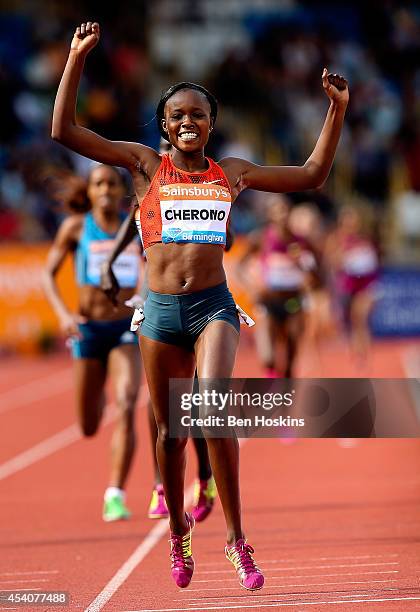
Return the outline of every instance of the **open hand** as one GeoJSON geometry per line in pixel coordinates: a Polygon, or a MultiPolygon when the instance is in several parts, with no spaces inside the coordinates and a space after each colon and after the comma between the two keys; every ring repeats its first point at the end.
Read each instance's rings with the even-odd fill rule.
{"type": "Polygon", "coordinates": [[[62,332],[64,336],[69,337],[77,338],[81,339],[82,335],[79,329],[79,325],[87,322],[87,318],[81,315],[73,313],[64,313],[60,318],[60,327],[62,332]]]}
{"type": "Polygon", "coordinates": [[[71,49],[86,54],[94,48],[98,42],[100,37],[100,30],[98,22],[87,22],[82,24],[76,28],[71,44],[71,49]]]}
{"type": "Polygon", "coordinates": [[[349,98],[348,82],[345,78],[340,75],[328,73],[327,69],[325,67],[322,74],[322,81],[324,89],[328,97],[334,102],[347,105],[349,98]]]}

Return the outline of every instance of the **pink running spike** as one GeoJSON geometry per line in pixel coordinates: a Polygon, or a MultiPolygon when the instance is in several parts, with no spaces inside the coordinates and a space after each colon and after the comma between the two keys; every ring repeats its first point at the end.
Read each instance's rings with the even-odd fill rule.
{"type": "Polygon", "coordinates": [[[204,521],[209,515],[213,508],[217,491],[213,476],[206,480],[199,480],[195,483],[194,498],[194,505],[192,510],[192,514],[196,522],[204,521]]]}
{"type": "Polygon", "coordinates": [[[169,514],[167,507],[162,484],[155,485],[152,495],[152,497],[148,512],[148,517],[151,519],[159,519],[168,518],[169,514]]]}
{"type": "Polygon", "coordinates": [[[170,555],[171,557],[171,575],[177,585],[181,588],[186,588],[190,583],[194,570],[194,560],[192,556],[191,541],[192,531],[195,525],[195,519],[188,513],[186,513],[186,517],[189,527],[188,531],[184,536],[172,535],[170,539],[171,549],[170,555]]]}
{"type": "Polygon", "coordinates": [[[249,590],[257,590],[262,588],[264,584],[264,577],[261,571],[256,564],[252,556],[254,549],[247,543],[245,539],[238,539],[235,545],[225,547],[225,554],[227,558],[234,566],[239,577],[241,586],[249,590]]]}

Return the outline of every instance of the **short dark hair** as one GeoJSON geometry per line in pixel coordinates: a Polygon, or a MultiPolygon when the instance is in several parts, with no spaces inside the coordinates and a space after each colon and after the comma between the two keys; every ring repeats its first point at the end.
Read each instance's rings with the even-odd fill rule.
{"type": "Polygon", "coordinates": [[[156,113],[156,119],[159,132],[162,138],[169,141],[168,135],[163,128],[161,122],[164,117],[164,107],[169,98],[179,91],[187,89],[195,90],[203,94],[209,102],[210,108],[210,115],[214,123],[217,117],[218,105],[217,100],[207,89],[200,85],[190,82],[181,82],[172,86],[166,91],[162,95],[157,106],[156,113]]]}

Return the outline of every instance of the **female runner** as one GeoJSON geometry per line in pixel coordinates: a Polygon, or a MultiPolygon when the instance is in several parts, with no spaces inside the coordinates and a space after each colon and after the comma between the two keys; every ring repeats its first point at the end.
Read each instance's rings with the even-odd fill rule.
{"type": "MultiPolygon", "coordinates": [[[[213,508],[217,492],[209,458],[206,440],[200,436],[194,436],[193,441],[197,459],[198,475],[194,488],[194,496],[193,507],[191,512],[196,522],[202,522],[208,517],[213,508]]],[[[118,305],[118,298],[120,287],[112,269],[112,265],[119,255],[131,242],[138,234],[135,218],[136,210],[138,206],[136,199],[130,214],[120,228],[116,237],[113,249],[101,266],[101,287],[114,305],[118,305]]],[[[161,519],[169,516],[155,451],[153,455],[155,480],[148,515],[152,519],[161,519]]],[[[149,430],[151,435],[152,449],[156,448],[158,432],[151,402],[148,403],[148,410],[149,430]]],[[[142,285],[141,294],[134,302],[143,307],[148,291],[148,287],[146,279],[142,285]]],[[[229,251],[234,241],[234,233],[229,226],[227,230],[225,252],[229,251]]],[[[169,153],[172,145],[161,137],[159,148],[159,154],[169,153]]]]}
{"type": "MultiPolygon", "coordinates": [[[[211,468],[206,441],[203,437],[194,436],[193,441],[197,457],[198,475],[194,488],[194,501],[191,513],[196,522],[204,521],[212,511],[216,496],[216,488],[211,468]]],[[[116,307],[119,303],[119,294],[121,289],[112,267],[117,258],[138,234],[135,217],[138,204],[136,199],[130,214],[120,228],[115,238],[113,249],[102,264],[101,269],[101,288],[116,307]]],[[[155,450],[158,437],[158,431],[151,401],[148,402],[148,418],[153,454],[154,476],[154,486],[147,516],[152,519],[161,519],[169,516],[155,450]]],[[[147,280],[143,281],[141,289],[141,294],[130,299],[134,307],[143,307],[148,291],[147,280]]],[[[167,141],[161,139],[159,150],[161,154],[169,152],[172,148],[167,141]]],[[[227,234],[226,252],[230,248],[233,242],[233,234],[229,228],[227,234]]]]}
{"type": "MultiPolygon", "coordinates": [[[[63,333],[71,339],[75,368],[77,413],[83,434],[89,437],[95,435],[100,424],[105,404],[105,385],[109,373],[113,382],[118,415],[117,424],[112,441],[111,470],[109,485],[104,495],[103,520],[110,521],[128,518],[130,514],[125,504],[125,485],[135,450],[135,409],[140,379],[140,359],[136,335],[130,331],[131,310],[122,304],[115,309],[106,298],[100,288],[100,266],[112,247],[114,238],[125,216],[120,210],[121,201],[125,194],[125,188],[119,171],[111,166],[99,165],[91,171],[84,196],[77,181],[77,196],[82,207],[86,201],[90,204],[91,210],[85,214],[76,212],[63,221],[48,256],[43,281],[46,296],[58,316],[63,333]],[[70,312],[60,294],[56,281],[56,276],[69,253],[74,254],[75,262],[76,280],[79,287],[79,308],[77,313],[70,312]]],[[[139,250],[133,244],[116,263],[116,271],[125,299],[131,297],[137,286],[139,270],[139,250]]]]}
{"type": "Polygon", "coordinates": [[[299,341],[304,331],[303,301],[306,293],[316,281],[316,261],[313,251],[305,240],[293,234],[289,226],[291,204],[283,195],[273,194],[267,197],[267,224],[262,230],[258,230],[250,236],[248,247],[238,263],[238,274],[241,280],[260,307],[261,315],[256,332],[257,348],[268,378],[284,377],[288,378],[292,376],[299,341]],[[250,277],[247,265],[251,257],[259,254],[258,278],[250,277]],[[282,364],[278,364],[277,347],[278,343],[283,347],[282,364]]]}
{"type": "MultiPolygon", "coordinates": [[[[178,586],[185,587],[190,583],[194,568],[191,546],[191,536],[194,520],[184,509],[185,438],[170,438],[168,384],[169,378],[190,378],[192,383],[195,366],[200,378],[229,378],[232,374],[239,337],[239,322],[235,304],[227,287],[222,263],[227,223],[231,205],[241,191],[247,188],[276,192],[300,191],[321,186],[329,174],[339,139],[348,98],[347,82],[341,77],[323,72],[322,83],[331,103],[322,131],[313,152],[305,164],[299,167],[263,167],[238,158],[227,158],[218,163],[204,156],[204,149],[217,117],[217,101],[204,87],[189,83],[180,83],[171,87],[160,99],[156,114],[160,134],[173,145],[171,153],[161,156],[151,148],[134,142],[110,141],[77,124],[75,116],[77,93],[86,57],[100,39],[99,24],[87,22],[76,29],[54,107],[52,137],[81,154],[105,163],[126,167],[131,172],[140,206],[136,219],[147,255],[149,292],[144,311],[145,317],[140,332],[140,344],[158,430],[157,456],[170,516],[172,576],[178,586]]],[[[263,587],[264,577],[252,558],[253,549],[246,540],[242,529],[239,488],[239,447],[235,438],[208,438],[208,445],[211,464],[227,525],[227,542],[224,553],[236,568],[242,587],[253,590],[263,587]]]]}
{"type": "Polygon", "coordinates": [[[371,340],[369,326],[369,317],[378,295],[377,284],[379,273],[379,254],[377,246],[364,226],[363,222],[367,215],[362,216],[362,212],[355,207],[349,206],[344,206],[339,213],[336,227],[327,238],[325,249],[325,263],[331,275],[333,298],[338,305],[344,328],[350,332],[350,343],[352,352],[359,365],[367,365],[370,351],[371,340]]]}

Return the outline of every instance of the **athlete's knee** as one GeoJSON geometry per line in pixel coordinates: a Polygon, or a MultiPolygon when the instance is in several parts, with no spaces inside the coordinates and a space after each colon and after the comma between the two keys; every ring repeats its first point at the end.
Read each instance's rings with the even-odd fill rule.
{"type": "Polygon", "coordinates": [[[187,442],[187,438],[171,437],[169,429],[167,424],[158,424],[158,437],[157,442],[164,450],[166,452],[170,453],[179,451],[185,448],[187,442]]]}
{"type": "Polygon", "coordinates": [[[121,416],[124,420],[128,420],[133,419],[137,400],[137,389],[131,388],[126,388],[117,394],[116,402],[121,416]]]}

